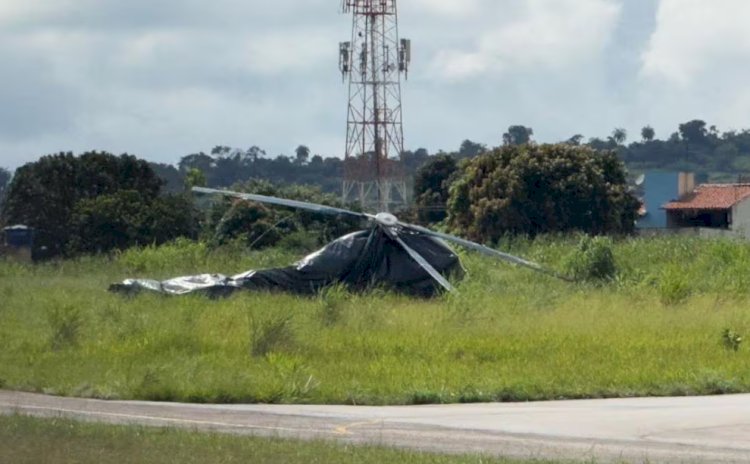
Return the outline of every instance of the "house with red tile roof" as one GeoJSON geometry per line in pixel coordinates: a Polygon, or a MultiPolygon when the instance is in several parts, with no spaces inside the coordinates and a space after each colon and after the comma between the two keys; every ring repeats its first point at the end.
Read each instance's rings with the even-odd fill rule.
{"type": "Polygon", "coordinates": [[[685,228],[720,229],[731,233],[727,234],[750,238],[750,184],[744,183],[740,184],[704,184],[699,186],[691,192],[681,196],[678,200],[667,203],[663,207],[667,214],[667,227],[672,229],[685,228]]]}

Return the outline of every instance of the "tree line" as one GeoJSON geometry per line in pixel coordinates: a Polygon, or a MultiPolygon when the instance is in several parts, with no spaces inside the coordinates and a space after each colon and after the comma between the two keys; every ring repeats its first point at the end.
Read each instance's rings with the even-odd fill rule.
{"type": "MultiPolygon", "coordinates": [[[[634,140],[628,144],[630,134],[624,129],[616,127],[608,137],[585,138],[580,133],[560,142],[576,146],[586,146],[598,150],[614,150],[630,171],[659,170],[676,170],[706,173],[724,180],[731,180],[739,174],[750,172],[750,130],[733,130],[722,132],[715,126],[700,120],[692,120],[681,124],[666,139],[659,139],[651,126],[645,126],[634,140]]],[[[154,170],[167,181],[167,190],[174,191],[181,189],[186,173],[196,168],[205,174],[208,187],[225,187],[251,178],[268,180],[274,183],[318,185],[324,192],[336,193],[340,191],[345,161],[339,158],[313,155],[309,147],[301,145],[296,148],[293,156],[281,155],[272,157],[256,145],[244,150],[219,145],[208,153],[200,152],[182,157],[176,165],[152,164],[154,170]]],[[[458,160],[472,158],[489,150],[487,145],[465,139],[456,150],[431,153],[425,148],[404,151],[399,157],[407,178],[414,178],[419,168],[433,158],[448,155],[458,160]]],[[[534,141],[534,128],[521,125],[512,125],[498,137],[499,145],[523,145],[534,141]]]]}
{"type": "MultiPolygon", "coordinates": [[[[68,153],[47,156],[21,167],[13,177],[4,200],[0,223],[29,225],[37,231],[35,257],[40,258],[71,257],[83,254],[100,254],[135,246],[158,245],[183,237],[203,240],[213,247],[239,241],[243,246],[259,248],[278,245],[309,250],[362,225],[355,222],[298,211],[287,211],[235,199],[219,199],[197,208],[198,200],[189,192],[192,185],[204,185],[208,178],[197,168],[190,168],[182,192],[170,193],[164,190],[165,183],[147,162],[126,154],[118,156],[99,152],[89,152],[78,156],[68,153]]],[[[417,205],[439,203],[447,206],[444,216],[422,216],[418,207],[414,220],[425,223],[444,221],[456,233],[484,242],[495,242],[504,234],[533,235],[574,230],[593,234],[626,233],[632,231],[637,202],[628,192],[625,169],[614,153],[565,144],[546,145],[527,144],[507,145],[459,161],[450,155],[437,155],[418,169],[416,185],[417,205]]],[[[341,204],[337,195],[326,194],[318,188],[293,184],[277,185],[265,180],[250,180],[229,186],[235,190],[352,208],[341,204]]]]}
{"type": "MultiPolygon", "coordinates": [[[[343,231],[339,224],[298,218],[289,220],[275,211],[228,202],[215,205],[208,216],[198,212],[188,190],[193,185],[234,188],[337,205],[346,160],[322,157],[301,144],[292,156],[270,157],[257,145],[244,150],[219,145],[209,152],[185,155],[176,166],[148,162],[126,154],[119,156],[92,151],[78,156],[68,152],[45,156],[18,169],[14,174],[0,168],[0,225],[23,223],[38,229],[38,244],[48,257],[105,252],[135,245],[160,244],[178,237],[202,238],[217,244],[240,239],[249,245],[268,246],[278,243],[284,236],[298,232],[296,239],[313,236],[318,244],[343,231]]],[[[442,222],[451,229],[480,240],[495,241],[500,233],[534,234],[574,230],[592,233],[626,233],[631,229],[637,204],[627,191],[626,164],[632,169],[729,170],[734,176],[750,168],[750,130],[722,132],[700,120],[686,121],[666,140],[659,140],[650,125],[642,128],[640,140],[627,144],[627,130],[615,129],[607,139],[593,138],[585,142],[580,134],[554,145],[536,145],[532,128],[515,124],[500,136],[501,144],[494,149],[466,139],[455,152],[404,151],[400,157],[406,175],[413,179],[415,205],[407,214],[416,221],[427,224],[442,222]]]]}
{"type": "MultiPolygon", "coordinates": [[[[599,150],[614,150],[630,171],[660,170],[679,170],[709,173],[722,180],[736,179],[737,175],[750,172],[750,130],[733,130],[722,132],[715,126],[700,120],[692,120],[681,124],[665,139],[658,139],[652,126],[645,126],[633,142],[627,143],[630,136],[625,129],[617,128],[606,138],[595,137],[587,140],[579,133],[561,142],[571,145],[590,147],[599,150]]],[[[212,187],[225,187],[251,179],[264,179],[276,184],[297,184],[318,186],[324,192],[339,193],[346,162],[342,159],[314,154],[307,145],[299,145],[291,156],[283,155],[271,156],[262,148],[255,146],[245,149],[217,146],[207,153],[201,152],[185,155],[174,165],[162,163],[150,163],[151,167],[164,182],[164,191],[175,193],[182,190],[188,173],[195,168],[206,177],[206,185],[212,187]]],[[[413,179],[419,168],[433,158],[447,155],[459,160],[472,158],[487,151],[489,146],[465,139],[456,150],[446,151],[441,150],[434,154],[423,148],[403,152],[399,157],[407,178],[413,179]]],[[[500,145],[522,145],[534,141],[534,128],[521,125],[512,125],[497,138],[500,145]]],[[[0,167],[0,199],[10,179],[10,173],[0,167]]]]}

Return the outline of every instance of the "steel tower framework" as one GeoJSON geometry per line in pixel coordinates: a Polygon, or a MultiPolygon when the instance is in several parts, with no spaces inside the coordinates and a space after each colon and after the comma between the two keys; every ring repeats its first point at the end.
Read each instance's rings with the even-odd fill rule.
{"type": "Polygon", "coordinates": [[[407,78],[411,56],[411,44],[409,40],[399,39],[397,5],[397,0],[342,0],[343,13],[353,13],[352,41],[341,43],[339,65],[344,79],[348,79],[349,93],[343,198],[345,202],[358,201],[364,209],[377,207],[379,211],[386,211],[407,203],[407,189],[404,174],[397,159],[403,151],[403,136],[401,90],[401,77],[407,78]]]}

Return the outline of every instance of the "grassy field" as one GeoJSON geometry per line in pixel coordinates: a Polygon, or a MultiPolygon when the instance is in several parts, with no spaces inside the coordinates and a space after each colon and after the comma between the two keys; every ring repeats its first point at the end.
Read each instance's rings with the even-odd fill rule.
{"type": "MultiPolygon", "coordinates": [[[[275,463],[296,464],[380,463],[449,464],[521,464],[517,461],[477,457],[443,456],[373,447],[352,447],[323,442],[297,442],[278,439],[267,439],[199,433],[165,429],[84,424],[65,420],[45,420],[23,417],[0,417],[0,462],[18,464],[61,464],[74,463],[78,464],[173,463],[228,464],[237,463],[270,464],[275,463]]],[[[543,461],[532,461],[539,464],[543,461]]]]}
{"type": "MultiPolygon", "coordinates": [[[[250,269],[291,263],[298,254],[276,250],[257,252],[227,249],[211,254],[200,244],[181,243],[158,249],[133,250],[111,258],[95,258],[29,267],[0,262],[0,386],[5,388],[89,397],[204,402],[407,404],[633,396],[711,394],[750,391],[750,349],[737,338],[750,333],[750,245],[731,242],[676,238],[624,240],[613,245],[619,273],[614,281],[602,284],[569,284],[470,254],[463,255],[469,276],[458,285],[460,295],[422,301],[383,292],[356,296],[337,288],[313,298],[263,294],[244,294],[216,302],[197,296],[175,298],[147,295],[129,299],[106,292],[109,284],[127,277],[168,277],[209,271],[229,274],[250,269]]],[[[501,247],[561,270],[577,242],[574,238],[505,242],[501,247]]]]}

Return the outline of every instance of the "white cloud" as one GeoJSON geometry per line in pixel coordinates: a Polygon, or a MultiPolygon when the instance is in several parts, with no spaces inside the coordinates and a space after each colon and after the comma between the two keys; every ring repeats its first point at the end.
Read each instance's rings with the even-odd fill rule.
{"type": "Polygon", "coordinates": [[[657,16],[657,27],[643,56],[642,76],[649,78],[658,78],[673,83],[685,86],[699,80],[703,74],[720,74],[735,71],[738,64],[744,65],[750,58],[750,29],[747,22],[750,17],[750,2],[745,0],[661,0],[657,16]]]}
{"type": "Polygon", "coordinates": [[[457,17],[465,17],[475,15],[481,11],[483,7],[487,2],[486,0],[413,0],[408,3],[400,3],[400,7],[405,7],[409,14],[432,14],[440,16],[457,17]]]}
{"type": "MultiPolygon", "coordinates": [[[[221,144],[243,147],[258,144],[274,155],[304,143],[323,155],[340,154],[345,130],[347,90],[337,70],[337,44],[351,35],[351,17],[339,13],[340,0],[269,1],[259,0],[0,0],[0,164],[11,168],[48,152],[93,149],[132,152],[154,160],[175,162],[180,156],[221,144]]],[[[413,39],[414,51],[411,73],[403,91],[406,148],[453,149],[465,138],[496,145],[508,124],[532,125],[538,141],[558,141],[580,132],[588,137],[605,136],[617,125],[633,132],[650,123],[665,137],[680,123],[698,116],[723,129],[750,127],[750,89],[749,28],[742,22],[750,16],[749,0],[411,0],[399,3],[401,36],[413,39]],[[659,1],[658,28],[654,30],[655,2],[659,1]]]]}
{"type": "Polygon", "coordinates": [[[331,71],[335,72],[331,58],[336,56],[337,39],[328,31],[321,29],[307,29],[291,31],[284,33],[274,32],[262,35],[255,35],[246,38],[239,54],[236,58],[238,62],[245,63],[248,70],[252,72],[273,75],[288,72],[305,72],[317,68],[322,65],[331,65],[331,71]]]}
{"type": "Polygon", "coordinates": [[[494,20],[485,23],[481,29],[475,32],[479,37],[472,49],[465,51],[450,49],[441,51],[433,62],[432,70],[449,79],[473,77],[489,69],[501,73],[512,69],[545,68],[562,68],[583,62],[599,55],[607,46],[617,23],[621,9],[619,4],[611,0],[526,0],[520,9],[494,8],[488,11],[494,20]]]}
{"type": "Polygon", "coordinates": [[[744,128],[750,126],[750,114],[747,110],[750,99],[750,88],[746,85],[750,78],[750,29],[746,23],[750,15],[750,2],[743,0],[660,0],[657,16],[656,27],[642,56],[640,72],[640,107],[648,109],[655,119],[664,121],[674,130],[678,123],[695,118],[702,119],[723,129],[744,128]]]}

